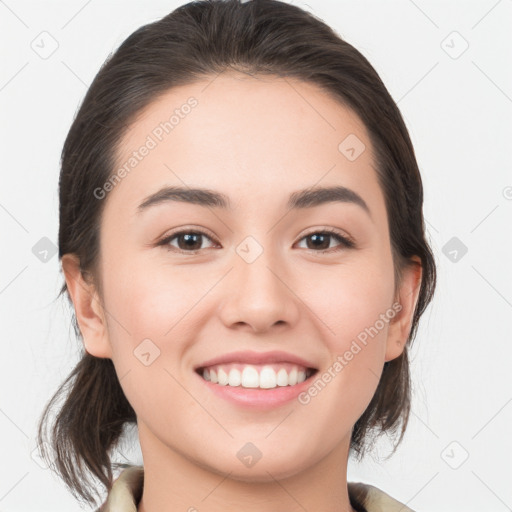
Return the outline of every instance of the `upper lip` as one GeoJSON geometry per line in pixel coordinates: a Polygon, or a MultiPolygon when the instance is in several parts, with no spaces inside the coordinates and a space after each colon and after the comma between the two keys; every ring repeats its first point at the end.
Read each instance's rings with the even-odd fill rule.
{"type": "Polygon", "coordinates": [[[281,351],[255,352],[256,351],[236,351],[213,358],[198,365],[194,368],[196,370],[207,367],[222,364],[236,363],[247,364],[260,364],[285,363],[290,363],[309,368],[316,369],[312,364],[304,359],[292,354],[281,351]]]}

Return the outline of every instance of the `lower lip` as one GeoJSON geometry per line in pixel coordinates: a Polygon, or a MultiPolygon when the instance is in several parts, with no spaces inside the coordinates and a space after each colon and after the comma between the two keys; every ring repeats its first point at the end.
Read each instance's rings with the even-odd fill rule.
{"type": "Polygon", "coordinates": [[[280,386],[273,388],[266,389],[256,388],[245,388],[241,386],[236,387],[232,386],[215,384],[206,380],[199,375],[199,379],[204,383],[211,392],[224,399],[239,406],[244,406],[253,409],[269,409],[278,407],[286,404],[297,398],[298,395],[303,392],[311,385],[312,379],[315,375],[314,374],[301,383],[291,386],[280,386]]]}

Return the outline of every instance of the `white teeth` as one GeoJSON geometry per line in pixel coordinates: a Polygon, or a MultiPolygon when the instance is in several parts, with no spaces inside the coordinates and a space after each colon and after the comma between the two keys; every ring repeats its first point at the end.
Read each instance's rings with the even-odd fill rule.
{"type": "Polygon", "coordinates": [[[260,381],[259,387],[266,389],[275,388],[277,384],[277,378],[276,373],[273,368],[268,366],[264,366],[259,375],[260,381]]]}
{"type": "Polygon", "coordinates": [[[280,386],[287,386],[288,384],[288,375],[285,369],[283,368],[278,371],[277,376],[277,385],[280,386]]]}
{"type": "Polygon", "coordinates": [[[230,370],[229,375],[229,383],[228,381],[229,386],[240,386],[242,379],[241,372],[234,368],[230,370]]]}
{"type": "Polygon", "coordinates": [[[251,388],[271,389],[277,387],[292,386],[304,382],[312,372],[300,367],[291,367],[289,366],[280,368],[276,372],[276,365],[272,366],[268,365],[261,367],[257,367],[250,365],[237,365],[231,368],[228,365],[207,368],[203,369],[202,375],[205,380],[224,386],[251,388]]]}
{"type": "Polygon", "coordinates": [[[241,383],[242,387],[249,388],[255,388],[259,387],[259,376],[257,371],[254,367],[246,366],[242,373],[241,379],[241,383]]]}
{"type": "Polygon", "coordinates": [[[227,373],[221,368],[219,368],[218,373],[218,384],[223,385],[227,385],[229,381],[229,378],[227,373]]]}

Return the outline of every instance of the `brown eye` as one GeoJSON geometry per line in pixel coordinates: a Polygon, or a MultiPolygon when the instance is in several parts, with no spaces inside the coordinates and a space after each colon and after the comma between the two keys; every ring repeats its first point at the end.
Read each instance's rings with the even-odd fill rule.
{"type": "MultiPolygon", "coordinates": [[[[170,251],[193,254],[206,248],[202,247],[204,239],[211,241],[214,245],[216,244],[209,235],[201,231],[194,230],[183,230],[171,234],[160,241],[157,245],[163,246],[170,251]]],[[[347,237],[334,230],[323,230],[310,233],[300,240],[306,240],[306,249],[321,253],[328,252],[334,252],[355,247],[355,243],[347,237]],[[331,245],[333,239],[339,243],[333,247],[331,245]]]]}
{"type": "Polygon", "coordinates": [[[306,243],[307,247],[305,248],[320,252],[334,252],[348,248],[352,248],[355,246],[354,242],[336,231],[330,230],[313,232],[300,239],[303,240],[311,241],[310,243],[306,243]],[[336,239],[339,243],[337,247],[331,248],[331,239],[336,239]]]}
{"type": "Polygon", "coordinates": [[[211,239],[206,233],[199,231],[181,231],[170,235],[159,242],[158,245],[164,246],[169,250],[177,250],[180,252],[185,252],[194,253],[204,248],[202,246],[203,238],[211,239]],[[170,243],[176,239],[176,246],[170,243]]]}

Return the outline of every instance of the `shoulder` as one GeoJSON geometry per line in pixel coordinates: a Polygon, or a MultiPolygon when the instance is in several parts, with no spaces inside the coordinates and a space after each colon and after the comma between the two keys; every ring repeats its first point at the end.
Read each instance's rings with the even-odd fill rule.
{"type": "Polygon", "coordinates": [[[348,482],[348,490],[349,496],[352,506],[366,512],[415,512],[401,502],[395,499],[380,489],[372,485],[359,482],[348,482]]]}
{"type": "Polygon", "coordinates": [[[137,506],[142,493],[144,474],[143,466],[129,466],[124,469],[113,483],[112,487],[109,492],[107,499],[96,512],[137,512],[137,506]]]}

